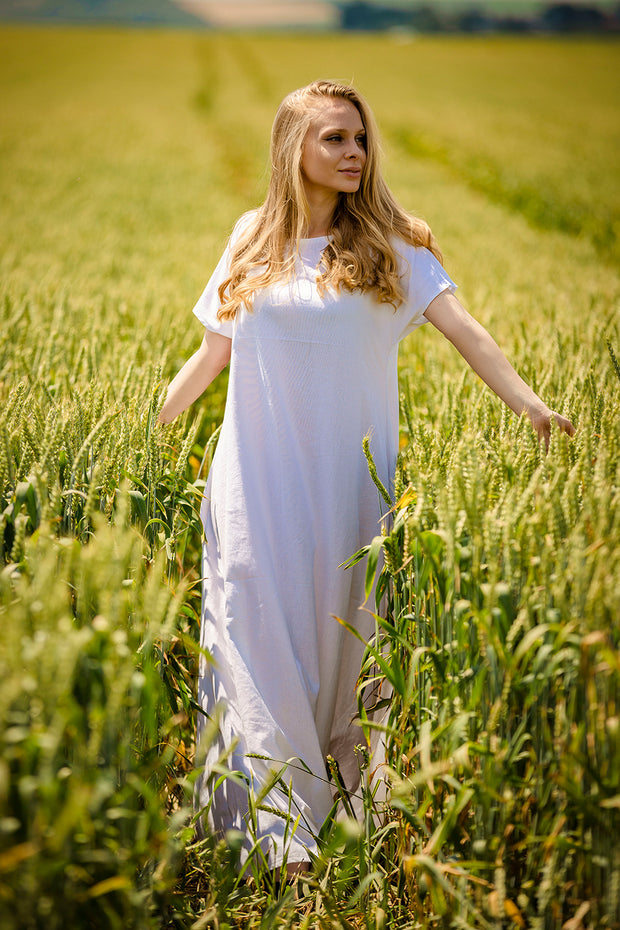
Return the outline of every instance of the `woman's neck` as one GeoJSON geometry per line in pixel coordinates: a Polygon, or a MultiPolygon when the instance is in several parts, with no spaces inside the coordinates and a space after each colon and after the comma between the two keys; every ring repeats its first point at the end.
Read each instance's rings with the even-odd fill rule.
{"type": "Polygon", "coordinates": [[[308,238],[315,238],[327,235],[330,228],[338,197],[334,198],[329,198],[318,198],[313,201],[309,198],[310,215],[307,234],[308,238]]]}

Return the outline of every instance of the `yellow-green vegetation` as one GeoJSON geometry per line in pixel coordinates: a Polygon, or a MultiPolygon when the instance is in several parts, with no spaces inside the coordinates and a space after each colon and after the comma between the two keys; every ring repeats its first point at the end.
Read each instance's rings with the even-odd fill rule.
{"type": "Polygon", "coordinates": [[[0,343],[0,922],[6,928],[281,928],[618,927],[620,919],[620,615],[618,237],[617,103],[620,66],[616,42],[333,36],[237,36],[128,31],[4,27],[0,32],[1,132],[0,212],[2,313],[0,343]],[[224,404],[224,376],[180,422],[164,429],[154,424],[163,387],[202,336],[190,312],[239,213],[260,201],[266,184],[270,120],[283,93],[320,75],[353,79],[369,99],[384,130],[387,178],[404,204],[431,222],[465,304],[489,327],[519,370],[548,401],[578,425],[573,441],[554,431],[546,457],[525,422],[506,411],[430,326],[406,340],[402,353],[403,430],[392,526],[367,545],[369,587],[385,552],[377,590],[385,594],[360,682],[383,678],[388,798],[375,794],[371,768],[365,770],[361,820],[325,824],[316,871],[296,897],[270,874],[235,872],[235,842],[195,841],[191,821],[195,673],[199,617],[200,495],[224,404]]]}

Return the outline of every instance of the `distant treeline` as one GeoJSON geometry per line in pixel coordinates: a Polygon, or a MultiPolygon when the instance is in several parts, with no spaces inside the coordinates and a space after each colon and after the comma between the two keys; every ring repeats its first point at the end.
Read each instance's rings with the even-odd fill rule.
{"type": "Polygon", "coordinates": [[[524,33],[529,32],[574,33],[620,33],[620,4],[614,9],[604,11],[595,6],[569,3],[559,3],[547,6],[538,13],[529,15],[499,15],[479,6],[457,12],[437,9],[431,5],[406,6],[401,4],[387,5],[374,3],[370,0],[353,0],[339,5],[341,16],[341,27],[346,30],[358,30],[377,31],[395,29],[410,29],[422,32],[460,31],[465,32],[503,32],[524,33]]]}
{"type": "MultiPolygon", "coordinates": [[[[435,4],[431,1],[389,0],[330,0],[337,13],[337,23],[340,29],[363,31],[408,30],[431,33],[448,32],[484,33],[489,32],[520,32],[620,34],[620,1],[614,6],[568,2],[542,5],[537,11],[527,14],[513,11],[501,14],[487,7],[487,0],[471,0],[471,7],[435,4]]],[[[166,26],[205,29],[212,28],[209,23],[169,0],[27,0],[0,0],[0,21],[130,24],[144,26],[166,26]]],[[[247,9],[248,20],[243,23],[251,28],[251,4],[247,9]]],[[[286,6],[283,6],[282,28],[286,28],[286,6]]],[[[225,4],[232,0],[220,0],[225,4]]]]}

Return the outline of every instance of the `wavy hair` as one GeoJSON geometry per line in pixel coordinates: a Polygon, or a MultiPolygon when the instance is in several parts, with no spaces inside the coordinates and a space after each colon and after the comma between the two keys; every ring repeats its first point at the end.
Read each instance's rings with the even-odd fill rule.
{"type": "Polygon", "coordinates": [[[320,79],[287,95],[276,112],[271,135],[271,175],[267,195],[263,205],[251,213],[231,248],[229,275],[219,288],[220,308],[217,315],[222,319],[233,319],[242,304],[250,311],[254,292],[292,275],[300,240],[307,235],[310,212],[305,192],[301,164],[304,141],[317,111],[325,100],[342,99],[351,102],[358,110],[366,132],[366,160],[358,190],[352,193],[340,193],[328,232],[330,241],[323,251],[317,279],[321,293],[327,288],[374,292],[377,300],[397,307],[405,298],[394,240],[398,238],[411,245],[427,247],[441,262],[441,253],[427,223],[407,213],[396,201],[380,173],[378,132],[372,112],[362,97],[351,85],[320,79]]]}

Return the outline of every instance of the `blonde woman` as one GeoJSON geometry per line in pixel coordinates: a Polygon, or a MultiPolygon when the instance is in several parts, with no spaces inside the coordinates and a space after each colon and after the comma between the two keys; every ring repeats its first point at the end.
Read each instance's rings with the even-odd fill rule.
{"type": "Polygon", "coordinates": [[[345,785],[355,789],[357,767],[353,747],[363,739],[355,723],[355,685],[362,657],[358,642],[334,618],[344,618],[366,637],[374,631],[371,617],[363,608],[363,565],[345,571],[340,565],[378,532],[383,506],[368,472],[361,441],[368,433],[379,476],[388,487],[395,467],[398,438],[397,348],[403,337],[428,320],[447,337],[496,394],[518,415],[526,411],[538,435],[548,444],[552,419],[569,435],[575,431],[570,421],[550,410],[513,369],[492,338],[460,305],[429,227],[400,208],[380,175],[376,126],[367,104],[351,86],[320,80],[286,96],[277,113],[272,130],[270,186],[264,204],[238,221],[226,250],[193,312],[206,328],[202,344],[170,384],[160,419],[167,423],[199,397],[229,361],[230,376],[224,421],[202,505],[204,528],[202,646],[213,660],[201,662],[198,692],[205,716],[216,723],[217,737],[210,742],[206,770],[223,751],[241,778],[224,780],[212,798],[206,774],[199,783],[198,797],[218,833],[234,827],[246,834],[246,856],[254,842],[248,820],[248,787],[258,795],[273,770],[288,762],[280,783],[270,788],[257,813],[257,837],[272,868],[286,862],[289,873],[304,870],[316,849],[316,836],[333,803],[324,761],[328,753],[337,760],[345,785]]]}

